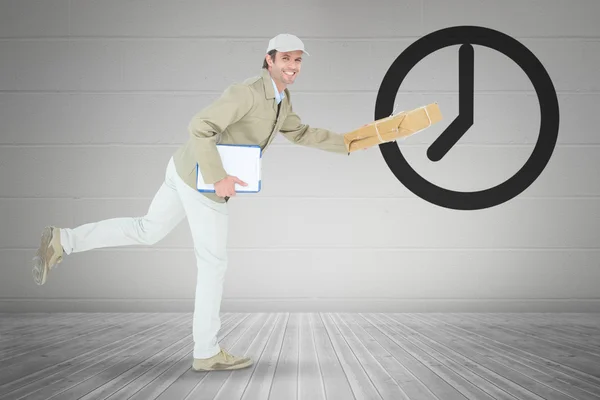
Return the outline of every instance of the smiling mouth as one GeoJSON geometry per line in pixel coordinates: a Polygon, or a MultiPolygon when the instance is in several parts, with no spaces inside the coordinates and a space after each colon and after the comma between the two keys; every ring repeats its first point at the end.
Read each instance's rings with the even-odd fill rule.
{"type": "Polygon", "coordinates": [[[288,76],[293,76],[297,73],[294,72],[290,72],[292,73],[288,72],[284,72],[284,74],[286,74],[288,76]]]}

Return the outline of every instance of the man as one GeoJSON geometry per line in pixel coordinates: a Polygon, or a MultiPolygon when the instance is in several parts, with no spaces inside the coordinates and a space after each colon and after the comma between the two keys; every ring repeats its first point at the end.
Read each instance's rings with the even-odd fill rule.
{"type": "Polygon", "coordinates": [[[193,240],[197,263],[197,278],[193,319],[194,359],[192,366],[195,371],[228,370],[249,367],[253,362],[250,358],[234,356],[218,346],[217,335],[222,323],[219,316],[223,284],[227,263],[226,249],[228,218],[227,201],[236,194],[235,185],[247,185],[236,177],[228,175],[224,169],[217,149],[216,144],[259,144],[264,152],[279,131],[294,143],[345,155],[349,154],[343,135],[303,124],[299,116],[293,111],[288,85],[293,84],[300,72],[303,54],[309,55],[300,39],[291,34],[281,34],[270,39],[260,75],[229,86],[216,101],[195,115],[189,123],[189,140],[178,149],[168,163],[164,181],[152,201],[146,215],[142,217],[115,218],[83,225],[72,229],[49,226],[44,229],[40,247],[35,255],[33,272],[36,283],[44,284],[49,270],[62,261],[64,255],[99,248],[141,244],[152,245],[162,239],[187,217],[193,240]],[[199,192],[196,187],[197,169],[205,182],[214,184],[215,193],[199,192]]]}

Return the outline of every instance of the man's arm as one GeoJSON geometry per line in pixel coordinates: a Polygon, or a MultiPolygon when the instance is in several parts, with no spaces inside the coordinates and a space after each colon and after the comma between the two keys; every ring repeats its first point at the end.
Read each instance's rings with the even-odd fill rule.
{"type": "Polygon", "coordinates": [[[228,87],[220,97],[210,105],[194,115],[188,127],[193,145],[193,152],[205,183],[213,184],[225,178],[227,174],[223,167],[221,159],[216,146],[217,138],[229,125],[238,121],[251,110],[253,103],[253,95],[250,88],[243,85],[235,84],[228,87]]]}
{"type": "Polygon", "coordinates": [[[343,135],[321,128],[314,128],[302,123],[300,118],[295,112],[291,111],[280,128],[280,132],[289,140],[294,143],[305,146],[342,154],[350,154],[343,135]]]}

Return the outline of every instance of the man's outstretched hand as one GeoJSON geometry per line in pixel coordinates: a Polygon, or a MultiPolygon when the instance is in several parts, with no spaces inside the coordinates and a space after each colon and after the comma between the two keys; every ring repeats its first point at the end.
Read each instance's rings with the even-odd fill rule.
{"type": "Polygon", "coordinates": [[[236,183],[242,186],[247,186],[247,183],[234,176],[229,176],[215,183],[214,186],[217,196],[222,197],[231,197],[236,195],[235,186],[236,183]]]}

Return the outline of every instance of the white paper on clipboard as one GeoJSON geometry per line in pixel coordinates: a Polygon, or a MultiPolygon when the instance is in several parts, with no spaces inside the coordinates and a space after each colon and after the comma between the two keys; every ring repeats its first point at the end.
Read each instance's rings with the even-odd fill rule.
{"type": "MultiPolygon", "coordinates": [[[[248,184],[248,186],[243,186],[235,184],[236,193],[258,193],[261,189],[262,149],[257,145],[248,145],[218,144],[217,149],[221,158],[223,166],[228,175],[235,176],[248,184]]],[[[201,192],[215,193],[214,185],[205,183],[201,173],[197,164],[197,190],[201,192]]]]}

